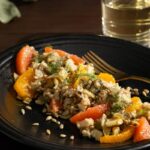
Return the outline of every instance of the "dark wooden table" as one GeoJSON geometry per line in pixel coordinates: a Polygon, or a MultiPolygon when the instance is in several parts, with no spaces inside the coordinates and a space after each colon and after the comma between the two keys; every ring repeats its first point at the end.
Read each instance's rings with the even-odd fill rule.
{"type": "Polygon", "coordinates": [[[100,0],[39,0],[38,2],[34,3],[23,4],[21,3],[17,3],[20,10],[22,14],[22,17],[18,19],[18,18],[14,20],[8,24],[1,24],[0,22],[0,52],[9,47],[19,42],[27,39],[39,37],[44,36],[49,34],[72,33],[97,34],[101,34],[101,13],[100,0]]]}
{"type": "MultiPolygon", "coordinates": [[[[66,33],[92,34],[101,34],[101,13],[100,0],[40,0],[35,3],[24,4],[19,2],[17,4],[22,14],[22,17],[18,19],[18,18],[5,25],[0,23],[0,52],[4,51],[5,49],[18,43],[24,41],[28,39],[32,39],[49,35],[59,34],[66,33]]],[[[25,146],[14,141],[2,134],[0,134],[0,144],[1,148],[10,149],[8,148],[15,149],[26,149],[30,147],[25,146]]]]}

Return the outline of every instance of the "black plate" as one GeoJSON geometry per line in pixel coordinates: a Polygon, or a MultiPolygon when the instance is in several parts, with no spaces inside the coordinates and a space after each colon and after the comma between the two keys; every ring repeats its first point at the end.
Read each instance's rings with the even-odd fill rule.
{"type": "MultiPolygon", "coordinates": [[[[63,133],[70,135],[75,134],[75,140],[70,142],[69,138],[63,139],[59,138],[59,135],[62,131],[53,123],[45,123],[45,117],[40,111],[40,107],[33,109],[33,111],[27,111],[25,116],[22,116],[19,111],[22,106],[21,102],[16,101],[15,93],[12,89],[13,80],[12,79],[12,74],[14,70],[14,62],[15,56],[17,52],[21,47],[27,43],[34,46],[40,51],[42,51],[42,48],[48,45],[53,45],[54,48],[58,48],[66,50],[68,52],[76,54],[80,56],[84,55],[87,51],[92,50],[99,55],[110,64],[119,69],[133,75],[146,76],[144,77],[150,78],[149,63],[150,65],[150,49],[125,41],[106,37],[101,36],[87,35],[76,35],[72,36],[68,35],[69,36],[54,36],[32,41],[27,41],[26,43],[22,43],[6,50],[0,56],[0,90],[1,88],[0,97],[0,127],[0,131],[19,142],[41,148],[46,149],[62,149],[66,150],[77,149],[89,149],[93,150],[108,149],[140,149],[145,148],[150,146],[150,141],[145,141],[137,143],[130,141],[124,143],[111,145],[107,144],[101,144],[97,142],[82,137],[76,127],[72,125],[66,121],[64,122],[65,126],[63,133]],[[52,134],[50,137],[45,134],[45,130],[48,128],[51,128],[52,134]],[[34,122],[40,122],[41,125],[38,127],[33,127],[31,124],[34,122]]],[[[132,85],[132,87],[145,88],[149,88],[150,90],[150,85],[131,80],[120,83],[124,86],[132,85]]]]}

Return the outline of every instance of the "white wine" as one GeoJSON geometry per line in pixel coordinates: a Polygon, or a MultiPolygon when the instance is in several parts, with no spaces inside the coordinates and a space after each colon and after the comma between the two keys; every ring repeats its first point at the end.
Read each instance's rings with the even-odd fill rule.
{"type": "Polygon", "coordinates": [[[150,45],[150,0],[106,0],[102,0],[102,16],[103,30],[104,34],[109,36],[121,38],[137,42],[144,44],[148,46],[150,45]]]}

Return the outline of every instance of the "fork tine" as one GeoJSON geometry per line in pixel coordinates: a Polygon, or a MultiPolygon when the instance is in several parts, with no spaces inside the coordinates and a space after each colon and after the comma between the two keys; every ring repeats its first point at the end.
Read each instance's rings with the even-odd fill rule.
{"type": "Polygon", "coordinates": [[[102,65],[106,70],[107,67],[107,72],[113,75],[113,77],[114,75],[116,79],[119,79],[128,75],[122,71],[119,70],[110,65],[106,62],[93,52],[91,50],[89,53],[91,55],[91,51],[92,52],[92,56],[90,57],[96,58],[94,59],[98,59],[97,62],[98,60],[98,64],[101,68],[102,65]]]}
{"type": "Polygon", "coordinates": [[[96,65],[98,69],[101,70],[103,71],[101,72],[107,72],[113,74],[115,73],[113,72],[109,69],[107,69],[104,65],[99,62],[99,60],[98,60],[89,53],[87,53],[87,56],[90,58],[91,62],[95,64],[95,67],[96,65]]]}
{"type": "Polygon", "coordinates": [[[102,59],[96,54],[92,51],[90,51],[86,53],[83,57],[83,59],[86,59],[84,60],[90,63],[93,63],[94,67],[95,66],[97,73],[102,72],[106,72],[111,74],[117,79],[121,79],[119,78],[125,77],[128,75],[122,71],[121,71],[110,65],[102,59]]]}
{"type": "MultiPolygon", "coordinates": [[[[95,66],[96,65],[92,62],[94,66],[95,68],[96,73],[103,72],[102,68],[97,68],[97,66],[95,66]]],[[[85,55],[81,57],[88,63],[91,63],[91,59],[90,61],[89,58],[85,55]]]]}
{"type": "Polygon", "coordinates": [[[112,76],[113,74],[114,76],[117,80],[118,82],[121,81],[132,79],[133,80],[137,80],[148,83],[150,84],[150,79],[144,77],[136,76],[135,75],[129,76],[124,72],[120,70],[119,70],[114,67],[110,65],[102,59],[96,54],[92,51],[87,52],[83,57],[82,55],[82,57],[85,61],[89,63],[93,63],[94,66],[98,73],[101,72],[105,72],[105,71],[109,73],[111,72],[112,76]]]}
{"type": "Polygon", "coordinates": [[[100,63],[98,64],[102,63],[103,67],[104,66],[115,73],[117,73],[126,74],[124,72],[119,70],[120,69],[117,69],[114,67],[110,65],[105,61],[102,59],[96,54],[92,51],[89,51],[90,54],[98,60],[99,60],[100,63]]]}

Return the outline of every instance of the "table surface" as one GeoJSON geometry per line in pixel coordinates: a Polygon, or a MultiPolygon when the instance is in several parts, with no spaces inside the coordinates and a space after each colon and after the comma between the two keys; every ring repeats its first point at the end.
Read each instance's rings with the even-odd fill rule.
{"type": "MultiPolygon", "coordinates": [[[[21,18],[14,19],[14,20],[7,24],[0,24],[0,52],[4,51],[5,49],[18,43],[24,41],[28,39],[33,39],[50,35],[66,33],[87,34],[101,34],[101,13],[100,0],[74,0],[76,1],[70,0],[39,0],[38,2],[25,4],[17,1],[17,6],[18,6],[22,14],[21,18]]],[[[6,136],[0,133],[0,141],[1,139],[0,146],[2,147],[14,149],[18,148],[25,149],[29,148],[29,147],[16,142],[10,139],[6,136]]]]}

